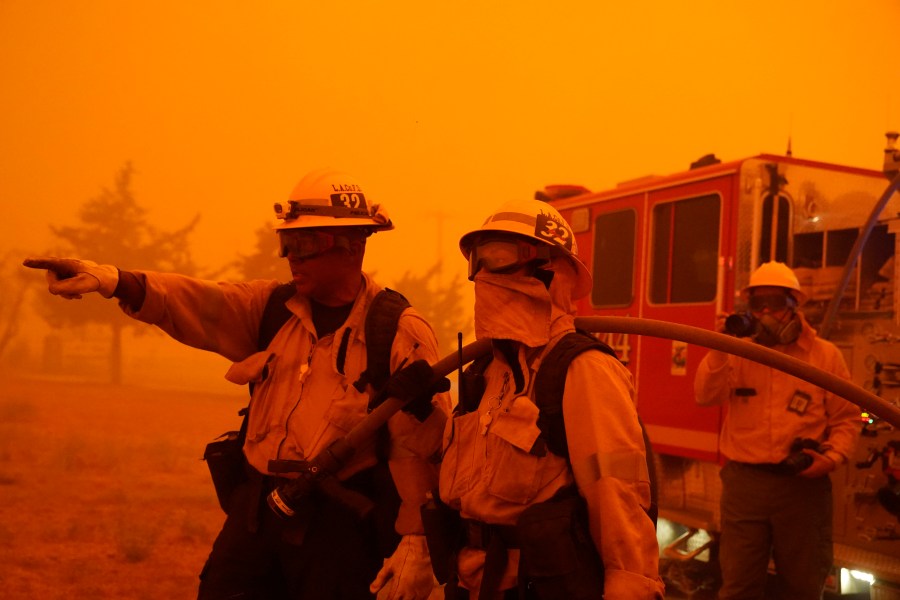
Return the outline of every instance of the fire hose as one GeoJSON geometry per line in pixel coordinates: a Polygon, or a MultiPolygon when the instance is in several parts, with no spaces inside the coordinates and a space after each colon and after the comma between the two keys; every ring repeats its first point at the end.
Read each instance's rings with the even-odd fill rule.
{"type": "Polygon", "coordinates": [[[895,427],[900,427],[900,407],[846,380],[821,370],[805,362],[777,351],[752,342],[704,329],[685,325],[655,320],[630,317],[578,317],[576,321],[576,327],[592,332],[623,333],[648,336],[681,341],[732,354],[772,367],[809,382],[847,400],[886,421],[895,427]]]}
{"type": "MultiPolygon", "coordinates": [[[[900,407],[852,383],[785,354],[752,342],[697,327],[655,320],[632,317],[595,317],[576,317],[575,324],[577,328],[593,333],[618,333],[649,336],[680,341],[736,355],[772,367],[809,382],[849,401],[896,427],[900,427],[900,407]]],[[[316,488],[337,499],[344,498],[347,505],[362,516],[368,509],[366,502],[356,502],[340,491],[334,476],[353,456],[357,450],[368,445],[379,428],[404,406],[405,402],[395,398],[388,398],[373,410],[343,437],[338,439],[310,460],[305,470],[296,478],[274,490],[267,499],[270,508],[278,515],[287,518],[293,516],[299,503],[316,488]]],[[[436,381],[489,351],[491,340],[483,339],[467,345],[432,365],[436,381]]]]}

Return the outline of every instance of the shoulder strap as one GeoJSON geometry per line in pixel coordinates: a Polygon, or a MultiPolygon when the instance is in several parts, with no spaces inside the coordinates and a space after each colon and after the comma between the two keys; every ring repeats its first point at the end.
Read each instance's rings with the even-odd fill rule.
{"type": "Polygon", "coordinates": [[[364,390],[368,384],[376,390],[380,390],[391,376],[390,369],[391,350],[396,334],[400,317],[403,312],[411,306],[407,299],[399,292],[386,288],[376,295],[368,309],[364,327],[366,342],[366,367],[354,385],[360,391],[364,390]]]}
{"type": "MultiPolygon", "coordinates": [[[[562,409],[562,400],[568,368],[572,360],[585,351],[595,349],[615,357],[615,351],[606,344],[585,332],[577,331],[565,335],[543,359],[536,375],[534,387],[534,400],[539,409],[538,426],[549,450],[553,453],[568,459],[569,455],[562,409]]],[[[656,525],[658,510],[658,492],[652,448],[643,423],[639,419],[642,435],[644,440],[651,495],[651,505],[648,513],[656,525]]]]}
{"type": "Polygon", "coordinates": [[[285,283],[274,288],[267,301],[260,323],[257,348],[261,351],[266,349],[274,337],[292,314],[286,306],[286,302],[295,295],[296,289],[293,283],[285,283]]]}
{"type": "MultiPolygon", "coordinates": [[[[291,283],[284,283],[275,287],[267,300],[259,326],[257,345],[259,351],[265,350],[280,329],[292,314],[286,306],[286,302],[295,294],[297,288],[291,283]]],[[[243,417],[238,439],[243,441],[245,437],[249,418],[249,405],[241,409],[238,414],[243,417]]],[[[249,393],[252,397],[253,389],[253,382],[248,385],[249,393]]]]}
{"type": "MultiPolygon", "coordinates": [[[[364,389],[366,384],[371,383],[377,390],[385,384],[390,375],[390,354],[401,314],[410,304],[404,296],[396,291],[386,288],[376,295],[368,310],[364,327],[367,343],[367,367],[355,384],[360,389],[364,389]]],[[[274,337],[292,314],[285,304],[294,295],[296,290],[293,284],[287,283],[276,287],[268,298],[259,327],[258,350],[266,349],[274,337]]],[[[346,353],[346,348],[339,348],[339,356],[344,357],[346,353]]],[[[345,344],[347,340],[342,340],[341,345],[345,344]]]]}
{"type": "Polygon", "coordinates": [[[550,451],[568,459],[568,450],[562,411],[562,399],[568,367],[572,360],[583,352],[595,349],[615,357],[615,353],[609,346],[586,333],[575,331],[562,337],[542,360],[535,378],[534,389],[534,400],[539,409],[538,425],[550,451]]]}
{"type": "MultiPolygon", "coordinates": [[[[378,293],[373,299],[366,316],[365,329],[367,352],[366,368],[354,385],[360,390],[364,390],[367,384],[372,384],[375,389],[380,389],[390,377],[390,367],[391,349],[396,333],[401,313],[411,305],[404,296],[396,291],[386,288],[378,293]]],[[[292,314],[286,306],[286,302],[295,295],[296,289],[292,283],[285,283],[274,288],[267,301],[259,327],[258,348],[261,351],[266,349],[274,337],[292,314]]],[[[348,338],[346,334],[339,348],[338,369],[342,371],[348,338]]]]}
{"type": "MultiPolygon", "coordinates": [[[[292,283],[283,283],[274,288],[267,300],[259,326],[258,333],[257,347],[259,351],[265,350],[280,329],[292,314],[286,306],[286,302],[295,295],[296,289],[292,283]]],[[[244,415],[244,420],[242,426],[242,432],[246,427],[248,410],[248,406],[238,413],[244,415]]],[[[253,392],[253,383],[248,386],[251,397],[253,392]]]]}

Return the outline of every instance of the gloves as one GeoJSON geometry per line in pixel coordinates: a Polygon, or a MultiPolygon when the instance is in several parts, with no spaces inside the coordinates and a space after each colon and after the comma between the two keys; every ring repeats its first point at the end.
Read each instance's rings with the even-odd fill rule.
{"type": "Polygon", "coordinates": [[[433,409],[431,399],[434,394],[450,390],[450,380],[443,376],[435,382],[435,373],[427,361],[419,359],[400,370],[392,376],[385,387],[384,392],[386,396],[396,398],[406,402],[402,410],[412,415],[422,423],[431,413],[433,409]]]}
{"type": "Polygon", "coordinates": [[[118,284],[119,274],[117,267],[110,265],[99,265],[93,261],[51,257],[33,257],[25,259],[23,265],[30,268],[46,269],[50,294],[59,295],[67,299],[80,299],[84,293],[97,292],[106,298],[112,297],[118,284]]]}
{"type": "Polygon", "coordinates": [[[431,593],[436,584],[432,571],[430,559],[424,535],[404,535],[391,557],[384,560],[383,566],[370,586],[370,592],[376,594],[387,585],[387,594],[379,600],[426,600],[431,593]]]}

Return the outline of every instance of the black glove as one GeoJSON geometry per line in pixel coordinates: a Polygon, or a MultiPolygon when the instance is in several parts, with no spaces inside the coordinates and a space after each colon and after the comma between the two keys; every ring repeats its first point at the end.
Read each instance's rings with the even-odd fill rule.
{"type": "Polygon", "coordinates": [[[396,398],[406,402],[402,410],[412,415],[421,422],[425,420],[432,413],[433,407],[431,400],[434,394],[449,391],[451,382],[445,377],[437,378],[430,364],[423,359],[419,359],[392,375],[384,389],[384,396],[396,398]]]}

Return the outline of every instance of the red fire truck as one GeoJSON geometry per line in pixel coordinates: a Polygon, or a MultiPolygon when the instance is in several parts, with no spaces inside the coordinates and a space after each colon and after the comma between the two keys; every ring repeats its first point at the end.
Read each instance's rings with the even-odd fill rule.
{"type": "MultiPolygon", "coordinates": [[[[577,186],[549,186],[537,196],[549,200],[568,220],[595,281],[591,295],[578,306],[581,315],[642,317],[713,329],[717,313],[741,311],[740,289],[747,285],[751,271],[768,260],[784,261],[794,269],[810,298],[803,308],[808,320],[842,349],[855,382],[896,405],[900,396],[900,268],[894,260],[900,226],[900,194],[889,195],[888,165],[898,162],[890,133],[884,172],[766,154],[722,163],[709,154],[681,173],[629,180],[608,191],[592,192],[577,186]],[[844,266],[851,261],[856,266],[844,276],[844,266]]],[[[665,558],[683,563],[714,554],[719,521],[720,428],[724,409],[696,406],[693,395],[694,374],[707,349],[667,339],[619,334],[605,336],[634,374],[638,408],[656,454],[662,529],[672,523],[680,536],[665,547],[665,558]]],[[[900,599],[900,431],[873,415],[860,412],[861,437],[855,458],[833,475],[835,508],[835,580],[828,583],[833,593],[852,588],[846,573],[870,580],[872,597],[900,599]]]]}

